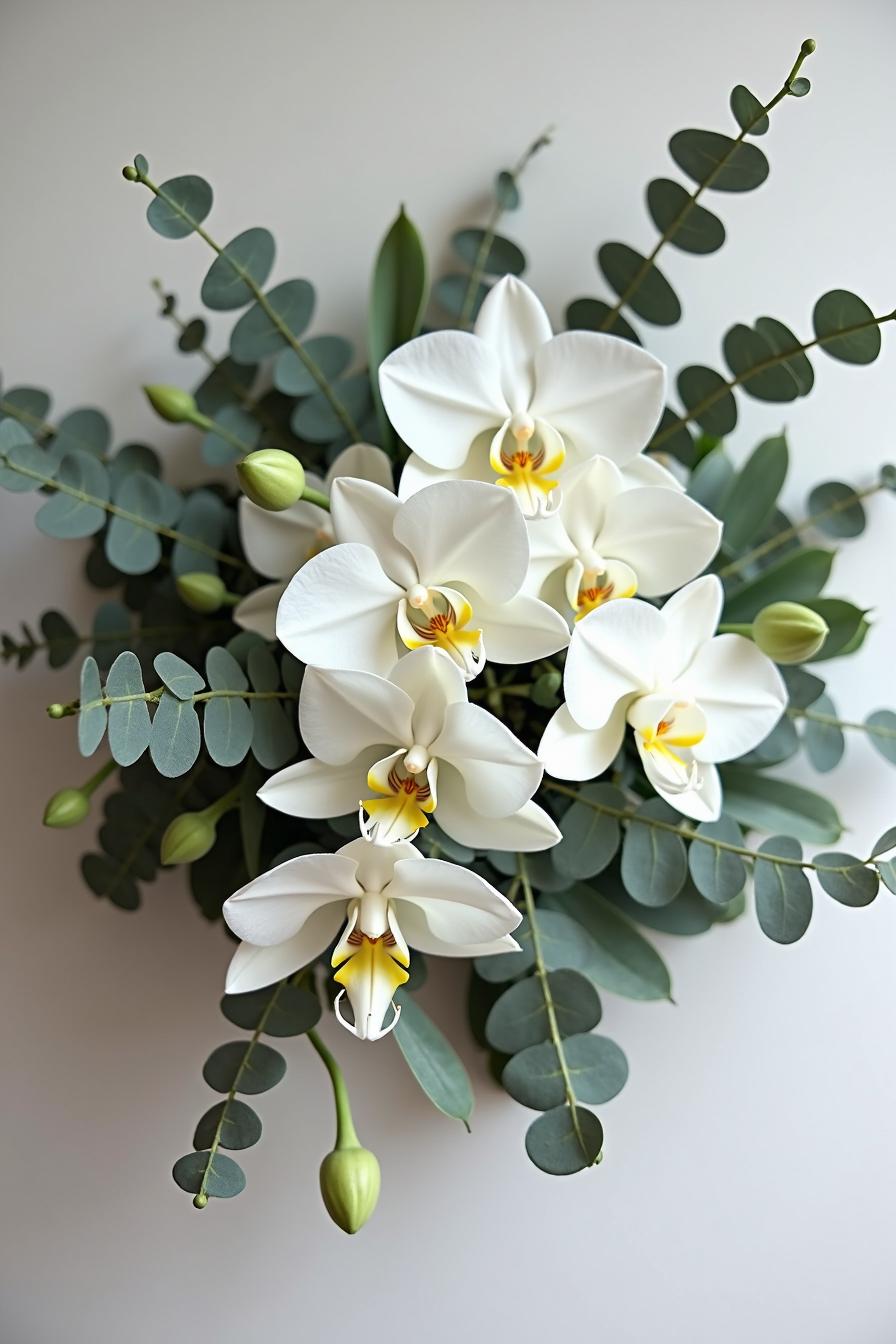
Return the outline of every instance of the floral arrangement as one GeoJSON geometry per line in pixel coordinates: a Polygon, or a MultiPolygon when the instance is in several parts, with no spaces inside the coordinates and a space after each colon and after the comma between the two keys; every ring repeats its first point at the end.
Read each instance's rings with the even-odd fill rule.
{"type": "Polygon", "coordinates": [[[601,246],[597,263],[613,299],[581,297],[566,308],[567,330],[554,334],[541,302],[523,280],[525,253],[499,227],[521,205],[520,180],[549,135],[496,177],[487,220],[453,235],[458,268],[429,286],[423,241],[402,209],[379,249],[370,290],[366,368],[340,335],[310,334],[315,292],[307,279],[270,280],[276,250],[269,230],[252,226],[225,245],[206,229],[213,190],[195,174],[156,183],[139,154],[123,176],[149,195],[147,222],[165,240],[196,238],[213,256],[200,293],[207,310],[238,313],[225,355],[210,350],[205,320],[181,318],[175,297],[154,281],[180,349],[203,367],[195,390],[153,385],[144,390],[161,419],[191,431],[212,478],[182,490],[164,480],[160,454],[141,443],[114,447],[106,416],[88,407],[51,420],[47,393],[24,386],[0,392],[0,486],[38,493],[37,528],[59,540],[88,539],[85,578],[106,595],[87,634],[55,610],[2,641],[3,658],[23,666],[40,650],[59,668],[84,651],[78,696],[48,707],[53,719],[75,719],[81,753],[104,761],[85,783],[56,792],[43,817],[50,828],[83,823],[106,780],[97,847],[82,858],[83,880],[98,897],[131,912],[161,865],[184,865],[198,910],[237,938],[220,1009],[241,1035],[212,1052],[202,1074],[219,1099],[202,1117],[173,1177],[199,1207],[242,1191],[246,1176],[231,1154],[259,1141],[262,1121],[247,1100],[276,1086],[287,1064],[270,1039],[305,1035],[332,1080],[338,1136],[319,1173],[324,1205],[339,1226],[354,1233],[372,1213],[381,1185],[377,1159],[357,1139],[342,1069],[315,1029],[324,1010],[369,1043],[391,1036],[433,1106],[468,1125],[474,1098],[461,1059],[416,1000],[430,956],[462,959],[471,1030],[506,1093],[533,1112],[524,1148],[541,1171],[569,1175],[601,1161],[604,1131],[594,1108],[613,1099],[628,1078],[624,1052],[598,1028],[603,992],[649,1001],[670,998],[670,973],[644,929],[691,935],[751,912],[768,938],[787,944],[803,936],[813,911],[813,884],[844,906],[864,906],[896,882],[896,827],[857,855],[835,849],[843,827],[830,801],[773,771],[801,750],[820,773],[838,764],[850,728],[896,764],[896,713],[877,709],[861,723],[841,720],[824,687],[823,661],[855,653],[871,630],[866,610],[826,590],[837,542],[862,533],[867,500],[896,489],[896,468],[884,466],[877,481],[819,483],[796,520],[778,508],[790,450],[778,423],[739,468],[725,450],[742,395],[778,405],[810,394],[815,354],[859,366],[879,356],[882,326],[895,319],[842,288],[820,296],[806,337],[771,316],[735,323],[721,341],[727,371],[690,363],[669,381],[633,323],[674,325],[682,307],[657,262],[666,246],[709,255],[725,242],[725,225],[703,200],[757,189],[770,171],[760,140],[780,106],[808,94],[806,41],[781,88],[765,103],[741,85],[731,92],[732,132],[683,129],[668,144],[679,178],[651,180],[646,205],[659,237],[648,256],[619,241],[601,246]]]}

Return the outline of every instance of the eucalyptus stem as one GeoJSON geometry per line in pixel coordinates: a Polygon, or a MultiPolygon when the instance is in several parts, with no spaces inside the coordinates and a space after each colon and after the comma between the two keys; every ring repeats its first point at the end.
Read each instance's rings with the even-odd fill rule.
{"type": "Polygon", "coordinates": [[[815,710],[810,707],[804,708],[789,707],[786,712],[791,719],[800,719],[842,729],[858,731],[887,740],[896,740],[896,730],[882,726],[847,720],[815,710]]]}
{"type": "Polygon", "coordinates": [[[855,504],[874,495],[884,488],[883,484],[879,482],[860,491],[855,491],[851,495],[812,515],[775,533],[774,535],[717,571],[718,577],[727,577],[739,573],[755,561],[763,557],[822,521],[851,507],[855,504]]]}
{"type": "MultiPolygon", "coordinates": [[[[83,711],[101,707],[108,707],[114,704],[135,702],[158,703],[167,689],[164,685],[151,691],[117,696],[105,696],[82,704],[78,699],[66,704],[53,704],[47,708],[48,715],[55,719],[74,716],[83,711]]],[[[289,691],[259,691],[220,689],[196,693],[190,698],[193,704],[214,699],[232,698],[246,700],[285,700],[294,701],[299,698],[298,693],[289,691]]]]}
{"type": "Polygon", "coordinates": [[[517,858],[519,882],[522,888],[525,909],[531,931],[534,960],[534,973],[540,985],[548,1021],[550,1036],[558,1061],[563,1083],[566,1102],[570,1112],[570,1120],[582,1153],[587,1165],[593,1165],[597,1159],[592,1159],[581,1129],[578,1113],[578,1099],[574,1089],[565,1055],[563,1040],[560,1031],[548,973],[543,954],[534,896],[524,856],[518,853],[517,858]]]}
{"type": "Polygon", "coordinates": [[[308,1040],[319,1056],[328,1072],[332,1085],[336,1115],[336,1150],[342,1150],[361,1147],[353,1122],[348,1091],[342,1072],[333,1054],[324,1043],[316,1030],[312,1029],[307,1032],[308,1040]]]}
{"type": "Polygon", "coordinates": [[[660,236],[651,253],[645,257],[630,281],[597,329],[604,332],[610,329],[623,307],[643,283],[661,250],[674,235],[698,202],[704,191],[711,187],[712,183],[731,160],[748,133],[789,93],[790,86],[805,60],[815,49],[815,40],[807,39],[803,43],[792,68],[783,85],[770,101],[764,105],[732,141],[729,148],[706,177],[687,198],[676,215],[660,236]]]}
{"type": "Polygon", "coordinates": [[[356,441],[361,440],[360,432],[351,415],[336,395],[326,376],[295,335],[272,306],[252,275],[221,246],[210,235],[182,206],[135,166],[125,171],[126,180],[140,182],[175,213],[220,257],[225,257],[235,274],[243,281],[266,316],[295,353],[349,435],[356,441]]]}

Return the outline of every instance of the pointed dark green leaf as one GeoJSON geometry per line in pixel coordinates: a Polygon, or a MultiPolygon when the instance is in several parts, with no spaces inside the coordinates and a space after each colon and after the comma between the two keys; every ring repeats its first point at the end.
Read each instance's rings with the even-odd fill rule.
{"type": "Polygon", "coordinates": [[[625,916],[596,891],[579,883],[569,891],[549,895],[545,899],[547,907],[563,912],[576,921],[592,938],[589,956],[582,972],[598,986],[625,997],[645,1001],[671,998],[671,984],[669,971],[659,954],[625,916]]]}
{"type": "Polygon", "coordinates": [[[203,280],[200,297],[204,305],[213,310],[232,310],[248,304],[254,297],[252,284],[263,290],[274,264],[275,250],[274,238],[266,228],[255,227],[244,231],[227,244],[221,255],[216,258],[203,280]]]}
{"type": "Polygon", "coordinates": [[[875,868],[867,866],[858,857],[839,851],[829,851],[813,855],[813,861],[817,866],[815,874],[824,891],[842,904],[852,907],[864,907],[875,899],[879,886],[879,877],[875,868]],[[836,868],[843,871],[828,871],[836,868]]]}
{"type": "Polygon", "coordinates": [[[721,220],[705,208],[694,203],[690,192],[679,183],[671,179],[659,178],[650,182],[647,189],[647,205],[652,220],[660,234],[669,242],[685,251],[696,254],[709,254],[719,249],[725,241],[725,229],[721,220]]]}
{"type": "Polygon", "coordinates": [[[78,717],[78,743],[81,754],[85,756],[91,756],[101,743],[106,729],[107,719],[107,712],[104,706],[97,703],[102,697],[102,690],[97,663],[93,657],[87,657],[82,666],[80,678],[80,703],[81,707],[78,717]]]}
{"type": "Polygon", "coordinates": [[[242,364],[252,364],[277,352],[289,343],[288,334],[295,338],[300,337],[310,323],[314,307],[315,295],[313,287],[306,279],[293,279],[278,284],[265,294],[265,306],[258,301],[242,315],[231,333],[230,352],[233,359],[242,364]]]}
{"type": "Polygon", "coordinates": [[[674,825],[680,819],[661,799],[651,799],[639,806],[628,823],[622,850],[621,877],[626,890],[636,902],[651,906],[662,906],[672,901],[682,888],[687,876],[687,854],[681,836],[650,824],[651,819],[674,825]]]}
{"type": "Polygon", "coordinates": [[[179,777],[189,771],[197,759],[201,744],[201,736],[198,716],[191,702],[183,701],[166,691],[162,696],[153,717],[150,741],[150,757],[160,774],[169,778],[179,777]]]}
{"type": "MultiPolygon", "coordinates": [[[[330,335],[320,335],[303,342],[303,349],[308,357],[330,383],[335,382],[344,372],[352,360],[353,348],[349,341],[340,336],[330,335]]],[[[281,392],[290,396],[308,396],[318,391],[318,387],[306,365],[294,349],[288,347],[280,352],[276,359],[273,370],[274,385],[281,392]]]]}
{"type": "Polygon", "coordinates": [[[706,434],[721,438],[732,432],[737,423],[738,414],[736,401],[725,379],[716,371],[704,366],[688,366],[680,371],[676,383],[679,396],[689,415],[706,434]]]}
{"type": "Polygon", "coordinates": [[[721,444],[710,451],[697,465],[693,471],[687,486],[687,494],[710,511],[719,515],[730,495],[736,475],[734,466],[721,444]]]}
{"type": "Polygon", "coordinates": [[[207,1196],[217,1198],[230,1198],[239,1195],[245,1187],[245,1176],[239,1165],[221,1152],[197,1151],[184,1156],[175,1163],[172,1174],[177,1185],[188,1193],[196,1195],[202,1190],[207,1196]]]}
{"type": "MultiPolygon", "coordinates": [[[[747,870],[742,856],[701,840],[691,841],[689,849],[689,869],[693,882],[702,896],[715,904],[726,905],[743,892],[747,876],[747,870]]],[[[744,841],[740,828],[732,818],[722,815],[718,820],[700,823],[696,828],[696,834],[710,840],[717,840],[725,844],[743,847],[744,841]]]]}
{"type": "Polygon", "coordinates": [[[604,331],[628,340],[637,345],[641,344],[639,337],[621,313],[615,313],[605,301],[589,298],[574,300],[568,307],[565,314],[567,328],[571,330],[604,331]]]}
{"type": "Polygon", "coordinates": [[[762,608],[771,603],[782,600],[802,602],[818,596],[829,577],[835,553],[821,548],[804,548],[789,555],[764,571],[755,579],[733,590],[726,599],[723,620],[732,623],[744,623],[752,620],[762,608]]]}
{"type": "Polygon", "coordinates": [[[797,839],[810,843],[835,843],[841,834],[843,827],[835,808],[829,800],[799,785],[761,773],[752,772],[736,765],[721,766],[725,811],[747,828],[770,832],[785,830],[797,839]]]}
{"type": "Polygon", "coordinates": [[[768,176],[769,166],[766,157],[758,147],[744,141],[738,142],[726,135],[700,129],[687,129],[674,134],[669,143],[669,151],[676,164],[690,177],[702,185],[718,191],[739,192],[753,190],[763,183],[768,176]]]}
{"type": "Polygon", "coordinates": [[[866,364],[874,361],[881,351],[881,329],[875,324],[873,312],[862,299],[849,291],[838,289],[827,292],[817,301],[813,314],[813,329],[821,347],[827,354],[841,361],[858,364],[866,364]]]}
{"type": "Polygon", "coordinates": [[[237,1099],[218,1102],[203,1115],[197,1125],[193,1140],[196,1150],[209,1149],[214,1145],[233,1150],[247,1149],[258,1142],[262,1133],[262,1123],[258,1115],[248,1104],[237,1099]]]}
{"type": "Polygon", "coordinates": [[[738,474],[720,515],[724,525],[723,546],[735,555],[746,549],[766,524],[771,516],[787,475],[789,456],[786,440],[782,435],[766,440],[759,444],[738,474]]]}
{"type": "MultiPolygon", "coordinates": [[[[527,1047],[550,1039],[550,1026],[540,981],[533,976],[513,985],[502,994],[489,1012],[485,1027],[486,1036],[491,1047],[505,1054],[514,1054],[527,1047]]],[[[601,1007],[597,992],[589,980],[577,971],[563,969],[548,973],[547,980],[560,1032],[563,1037],[589,1031],[600,1021],[601,1007]]]]}
{"type": "Polygon", "coordinates": [[[821,597],[806,599],[804,604],[823,617],[829,627],[829,632],[819,652],[809,662],[824,661],[848,652],[855,652],[870,627],[863,610],[847,600],[821,597]]]}
{"type": "Polygon", "coordinates": [[[798,865],[775,863],[775,857],[791,860],[802,859],[802,847],[792,836],[778,835],[767,840],[760,846],[754,866],[755,899],[757,916],[762,931],[772,940],[782,944],[794,943],[805,934],[811,918],[813,901],[810,884],[803,870],[798,865]]]}
{"type": "Polygon", "coordinates": [[[422,1089],[434,1106],[446,1116],[460,1120],[468,1130],[474,1103],[473,1091],[466,1070],[450,1043],[414,999],[403,991],[396,998],[401,1011],[394,1033],[397,1044],[408,1066],[422,1089]]]}
{"type": "Polygon", "coordinates": [[[565,1104],[539,1116],[528,1129],[525,1142],[527,1155],[536,1167],[550,1175],[569,1175],[590,1167],[598,1160],[603,1144],[603,1131],[599,1120],[592,1112],[582,1107],[576,1107],[574,1112],[565,1104]]]}
{"type": "Polygon", "coordinates": [[[231,1042],[216,1048],[203,1065],[203,1077],[208,1085],[218,1092],[226,1093],[232,1090],[242,1094],[255,1095],[271,1089],[281,1081],[286,1071],[286,1061],[280,1053],[264,1043],[245,1041],[231,1042]]]}
{"type": "Polygon", "coordinates": [[[136,910],[140,904],[140,896],[138,887],[126,865],[105,855],[90,853],[82,856],[80,868],[85,882],[94,894],[106,899],[119,908],[131,911],[136,910]]]}
{"type": "MultiPolygon", "coordinates": [[[[94,534],[105,524],[107,515],[104,509],[90,499],[61,491],[52,494],[37,512],[35,522],[38,528],[47,535],[60,539],[83,538],[94,534]]],[[[97,459],[82,453],[70,453],[62,458],[55,472],[55,479],[60,484],[104,502],[109,500],[109,484],[106,469],[97,459]]]]}
{"type": "Polygon", "coordinates": [[[202,178],[195,175],[185,175],[162,182],[158,196],[153,196],[146,213],[148,222],[155,231],[165,238],[178,239],[188,236],[209,215],[213,200],[212,187],[202,178]]]}
{"type": "Polygon", "coordinates": [[[730,96],[730,108],[742,132],[757,136],[765,134],[769,127],[769,117],[765,114],[763,105],[753,93],[743,85],[736,85],[730,96]]]}
{"type": "MultiPolygon", "coordinates": [[[[580,1101],[596,1104],[607,1103],[621,1091],[628,1077],[628,1065],[625,1055],[618,1045],[608,1037],[585,1034],[570,1036],[563,1044],[565,1062],[575,1095],[580,1101]]],[[[565,1097],[564,1078],[556,1048],[551,1041],[527,1048],[511,1058],[505,1066],[501,1078],[502,1085],[511,1097],[521,1104],[537,1110],[546,1111],[562,1105],[565,1097]]]]}
{"type": "Polygon", "coordinates": [[[599,267],[608,283],[624,303],[641,317],[655,325],[674,325],[681,318],[681,305],[674,290],[655,264],[626,244],[611,241],[599,249],[597,257],[599,267]]]}

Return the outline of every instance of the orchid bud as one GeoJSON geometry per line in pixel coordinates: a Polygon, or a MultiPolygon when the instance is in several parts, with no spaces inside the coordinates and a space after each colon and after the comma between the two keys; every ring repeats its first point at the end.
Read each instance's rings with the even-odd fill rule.
{"type": "Polygon", "coordinates": [[[173,386],[163,385],[144,386],[143,390],[152,407],[161,418],[171,423],[196,422],[200,415],[193,396],[185,390],[173,386]]]}
{"type": "Polygon", "coordinates": [[[160,850],[161,864],[168,866],[195,862],[205,856],[213,847],[216,837],[216,824],[205,812],[187,812],[175,817],[167,827],[161,839],[160,850]]]}
{"type": "Polygon", "coordinates": [[[752,625],[752,636],[757,646],[774,661],[780,664],[795,664],[804,662],[819,652],[829,632],[829,626],[821,616],[806,606],[791,602],[783,601],[771,604],[759,612],[752,625]]]}
{"type": "Polygon", "coordinates": [[[301,498],[305,487],[305,475],[301,463],[290,453],[277,449],[262,449],[251,452],[235,466],[243,492],[257,506],[270,511],[281,511],[290,507],[301,498]]]}
{"type": "Polygon", "coordinates": [[[379,1195],[381,1180],[379,1163],[373,1152],[358,1146],[336,1148],[326,1156],[320,1167],[320,1188],[324,1204],[333,1222],[348,1234],[354,1234],[365,1224],[374,1212],[379,1195]]]}
{"type": "Polygon", "coordinates": [[[53,828],[68,828],[80,824],[88,815],[90,804],[89,795],[80,788],[64,788],[53,795],[48,802],[44,811],[43,824],[53,828]]]}
{"type": "Polygon", "coordinates": [[[194,611],[206,614],[216,612],[223,604],[227,596],[227,591],[224,583],[218,575],[204,572],[191,572],[180,576],[175,580],[178,594],[185,605],[194,611]]]}

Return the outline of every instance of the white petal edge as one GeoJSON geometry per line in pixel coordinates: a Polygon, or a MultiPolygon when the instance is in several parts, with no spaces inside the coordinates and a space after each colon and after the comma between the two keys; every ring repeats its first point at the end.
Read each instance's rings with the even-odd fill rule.
{"type": "Polygon", "coordinates": [[[499,363],[502,389],[511,412],[523,412],[528,409],[534,390],[534,362],[536,351],[552,337],[552,330],[548,316],[538,297],[524,282],[509,274],[495,283],[484,300],[474,326],[474,333],[496,352],[499,363]]]}
{"type": "Polygon", "coordinates": [[[608,721],[620,699],[637,692],[643,693],[654,689],[657,672],[657,661],[666,629],[662,614],[646,602],[633,598],[606,603],[575,624],[564,672],[564,692],[569,709],[578,726],[594,729],[600,727],[608,721]]]}
{"type": "Polygon", "coordinates": [[[413,701],[404,691],[387,679],[368,672],[308,667],[304,673],[299,704],[299,721],[302,737],[313,756],[330,765],[345,765],[371,746],[412,746],[413,701]]]}
{"type": "Polygon", "coordinates": [[[292,939],[321,906],[339,902],[342,917],[346,903],[361,896],[361,889],[356,879],[357,864],[348,856],[323,853],[302,855],[288,860],[246,884],[224,902],[223,916],[229,928],[241,939],[259,946],[271,946],[292,939]]]}
{"type": "Polygon", "coordinates": [[[581,781],[593,779],[604,772],[615,758],[622,745],[625,732],[626,700],[620,700],[606,724],[597,729],[584,729],[576,723],[567,705],[561,705],[549,721],[539,745],[538,754],[547,774],[557,779],[581,781]]]}

